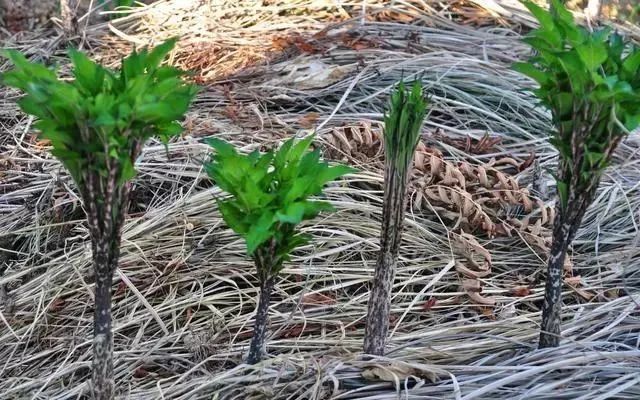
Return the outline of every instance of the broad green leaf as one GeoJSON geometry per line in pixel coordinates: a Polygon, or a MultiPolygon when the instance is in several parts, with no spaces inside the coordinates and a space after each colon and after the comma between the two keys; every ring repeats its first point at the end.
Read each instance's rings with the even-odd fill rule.
{"type": "Polygon", "coordinates": [[[63,131],[58,130],[56,124],[49,120],[40,120],[34,126],[41,131],[40,136],[44,139],[50,140],[53,146],[57,148],[68,148],[69,145],[73,143],[73,138],[68,134],[63,131]]]}
{"type": "Polygon", "coordinates": [[[609,50],[610,56],[608,57],[616,60],[620,60],[624,51],[625,44],[622,36],[616,33],[615,33],[610,36],[609,41],[609,50]]]}
{"type": "Polygon", "coordinates": [[[113,126],[116,124],[116,120],[114,119],[112,115],[107,112],[103,112],[95,119],[94,124],[94,126],[113,126]]]}
{"type": "Polygon", "coordinates": [[[593,168],[598,168],[598,167],[603,160],[605,156],[603,153],[597,152],[593,152],[586,150],[585,151],[585,155],[590,167],[593,168]]]}
{"type": "Polygon", "coordinates": [[[177,38],[174,37],[167,40],[163,43],[157,46],[151,51],[149,53],[146,59],[146,64],[147,68],[155,69],[160,66],[160,64],[175,46],[177,42],[177,38]]]}
{"type": "Polygon", "coordinates": [[[536,81],[540,85],[545,85],[550,82],[551,78],[548,74],[538,69],[533,65],[529,63],[517,62],[512,65],[512,69],[525,75],[531,78],[536,81]]]}
{"type": "Polygon", "coordinates": [[[218,206],[221,213],[225,222],[233,231],[242,236],[246,235],[249,228],[249,224],[245,220],[245,214],[236,206],[232,200],[228,200],[224,201],[218,201],[218,206]]]}
{"type": "Polygon", "coordinates": [[[594,70],[599,67],[607,60],[608,54],[607,50],[604,44],[599,42],[591,41],[579,46],[576,46],[576,50],[585,66],[590,70],[594,70]]]}
{"type": "Polygon", "coordinates": [[[303,176],[295,180],[291,185],[290,189],[286,192],[283,200],[284,204],[287,204],[304,198],[310,195],[315,194],[313,190],[309,190],[318,181],[316,177],[310,176],[303,176]]]}
{"type": "Polygon", "coordinates": [[[137,118],[141,120],[146,121],[150,123],[160,120],[165,120],[166,115],[173,114],[173,110],[168,104],[160,102],[155,102],[141,105],[136,109],[135,113],[137,118]]]}
{"type": "Polygon", "coordinates": [[[230,144],[223,140],[216,138],[210,138],[205,142],[210,146],[216,150],[217,154],[221,157],[228,157],[236,155],[237,153],[234,147],[230,144]]]}
{"type": "Polygon", "coordinates": [[[635,115],[627,115],[624,119],[624,124],[625,128],[629,131],[633,131],[634,130],[639,126],[640,126],[640,113],[639,113],[635,115]]]}
{"type": "Polygon", "coordinates": [[[566,92],[560,92],[555,95],[553,99],[554,103],[554,112],[558,118],[562,119],[566,116],[572,114],[573,110],[573,104],[574,98],[572,93],[566,92]]]}
{"type": "Polygon", "coordinates": [[[17,102],[22,111],[28,114],[33,115],[39,118],[45,119],[51,116],[48,111],[43,105],[43,104],[37,101],[33,98],[29,96],[25,96],[17,102]]]}
{"type": "Polygon", "coordinates": [[[138,52],[134,50],[131,54],[122,61],[122,78],[125,82],[133,79],[144,74],[146,65],[144,65],[142,56],[138,52]]]}
{"type": "Polygon", "coordinates": [[[521,40],[529,45],[538,52],[537,58],[544,61],[548,63],[554,62],[557,58],[557,50],[551,47],[548,42],[537,36],[528,35],[521,40]]]}
{"type": "Polygon", "coordinates": [[[157,126],[157,130],[159,135],[163,138],[168,138],[179,135],[183,132],[183,128],[181,124],[176,121],[173,121],[168,123],[157,126]]]}
{"type": "Polygon", "coordinates": [[[540,24],[540,28],[539,33],[541,38],[554,47],[558,47],[561,45],[562,37],[557,29],[552,16],[550,13],[534,3],[530,1],[526,1],[524,4],[534,16],[540,24]]]}
{"type": "Polygon", "coordinates": [[[572,154],[571,153],[570,145],[566,142],[557,137],[553,137],[549,139],[549,141],[559,152],[562,157],[570,159],[572,154]]]}
{"type": "Polygon", "coordinates": [[[305,207],[304,218],[307,219],[315,218],[319,213],[323,212],[327,212],[334,211],[334,207],[329,203],[325,201],[305,201],[305,207]]]}
{"type": "Polygon", "coordinates": [[[68,52],[74,66],[74,75],[79,87],[87,91],[91,95],[95,95],[101,90],[105,74],[103,68],[92,61],[83,53],[72,49],[68,52]]]}
{"type": "Polygon", "coordinates": [[[119,183],[123,184],[127,182],[132,179],[136,175],[136,171],[131,160],[127,157],[125,157],[120,160],[121,166],[121,171],[119,183]]]}
{"type": "Polygon", "coordinates": [[[300,161],[298,175],[302,176],[307,175],[315,175],[323,167],[324,163],[320,162],[320,153],[319,148],[315,150],[304,155],[300,161]]]}
{"type": "Polygon", "coordinates": [[[323,171],[316,179],[323,185],[328,182],[332,181],[344,175],[356,172],[356,169],[343,165],[335,165],[337,166],[330,167],[323,171]]]}
{"type": "Polygon", "coordinates": [[[130,105],[126,103],[119,103],[118,106],[118,117],[126,121],[130,118],[132,111],[132,109],[130,105]]]}
{"type": "Polygon", "coordinates": [[[303,155],[308,149],[314,139],[314,135],[309,135],[303,139],[298,141],[295,145],[293,145],[287,157],[287,161],[291,163],[298,163],[303,155]]]}
{"type": "Polygon", "coordinates": [[[289,152],[292,147],[294,143],[294,138],[291,138],[284,143],[276,153],[274,160],[274,168],[278,171],[282,171],[286,166],[287,161],[289,152]]]}
{"type": "Polygon", "coordinates": [[[288,205],[283,212],[277,212],[276,215],[277,219],[282,223],[299,224],[302,220],[305,213],[305,206],[304,202],[296,202],[288,205]]]}
{"type": "Polygon", "coordinates": [[[565,8],[563,1],[559,0],[551,0],[551,7],[553,14],[558,17],[558,19],[568,25],[575,26],[574,18],[571,12],[565,8]]]}
{"type": "Polygon", "coordinates": [[[633,74],[637,74],[640,68],[640,50],[636,50],[635,52],[628,55],[624,60],[622,64],[623,69],[627,72],[633,74]]]}
{"type": "MultiPolygon", "coordinates": [[[[154,76],[160,81],[162,81],[171,78],[180,77],[184,75],[184,72],[174,67],[163,66],[156,69],[154,76]]],[[[192,86],[191,88],[194,90],[197,90],[197,88],[192,86]]]]}
{"type": "MultiPolygon", "coordinates": [[[[26,78],[22,80],[22,84],[27,84],[35,80],[39,80],[42,82],[52,83],[58,80],[55,73],[56,72],[38,63],[32,63],[26,59],[27,58],[18,51],[14,50],[4,50],[3,55],[8,58],[9,58],[16,68],[13,72],[24,73],[26,78]]],[[[22,87],[15,86],[21,89],[22,87]]]]}
{"type": "Polygon", "coordinates": [[[255,223],[251,224],[245,238],[247,246],[247,251],[249,255],[252,255],[257,248],[272,237],[273,233],[272,229],[274,226],[274,213],[268,211],[263,214],[260,217],[255,223]]]}

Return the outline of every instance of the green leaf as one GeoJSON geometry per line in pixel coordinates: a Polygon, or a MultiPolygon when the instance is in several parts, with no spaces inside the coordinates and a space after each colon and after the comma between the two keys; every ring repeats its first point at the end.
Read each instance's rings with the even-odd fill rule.
{"type": "Polygon", "coordinates": [[[615,33],[610,36],[609,41],[609,54],[610,54],[609,58],[613,58],[615,60],[620,60],[624,51],[625,44],[622,36],[616,33],[615,33]]]}
{"type": "Polygon", "coordinates": [[[143,57],[138,52],[134,50],[131,54],[122,61],[122,79],[126,82],[134,79],[145,74],[145,67],[143,57]]]}
{"type": "Polygon", "coordinates": [[[245,214],[235,205],[233,201],[226,200],[228,201],[218,201],[218,206],[221,213],[226,224],[235,232],[240,235],[244,236],[248,232],[249,226],[245,221],[245,214]]]}
{"type": "Polygon", "coordinates": [[[247,246],[247,251],[249,255],[252,255],[257,248],[273,236],[272,228],[274,227],[274,212],[264,212],[254,224],[250,225],[248,232],[245,238],[247,246]]]}
{"type": "Polygon", "coordinates": [[[628,55],[624,60],[622,64],[622,68],[627,72],[631,74],[637,74],[640,67],[640,50],[636,50],[636,51],[628,55]]]}
{"type": "Polygon", "coordinates": [[[24,113],[36,116],[37,117],[43,119],[50,117],[49,113],[42,103],[37,101],[32,97],[28,96],[24,96],[26,97],[21,98],[17,103],[24,113]]]}
{"type": "Polygon", "coordinates": [[[69,55],[74,66],[74,74],[79,87],[87,91],[89,95],[94,95],[100,92],[104,81],[105,73],[104,69],[100,66],[96,64],[84,54],[76,50],[70,50],[69,55]]]}
{"type": "Polygon", "coordinates": [[[210,138],[205,142],[210,146],[216,150],[217,154],[221,157],[231,157],[237,155],[235,148],[230,144],[223,140],[216,138],[210,138]]]}
{"type": "Polygon", "coordinates": [[[115,126],[116,124],[116,120],[107,112],[102,112],[94,122],[94,126],[115,126]]]}
{"type": "Polygon", "coordinates": [[[43,83],[55,83],[57,78],[55,72],[40,64],[28,61],[25,56],[18,51],[14,50],[3,50],[2,55],[10,59],[11,62],[15,65],[16,69],[12,72],[8,72],[2,75],[12,75],[15,77],[24,77],[24,79],[18,79],[17,83],[21,86],[14,86],[24,91],[24,86],[37,80],[41,81],[43,83]]]}
{"type": "Polygon", "coordinates": [[[136,171],[131,160],[127,157],[125,157],[120,160],[121,166],[121,170],[119,182],[120,186],[135,177],[136,171]]]}
{"type": "Polygon", "coordinates": [[[569,143],[568,143],[557,137],[553,137],[549,139],[549,141],[559,152],[561,156],[562,157],[568,159],[572,157],[571,149],[569,143]]]}
{"type": "Polygon", "coordinates": [[[290,189],[286,193],[283,202],[286,204],[305,198],[310,195],[314,194],[318,190],[309,189],[317,182],[317,178],[312,176],[302,176],[297,179],[290,185],[290,189]]]}
{"type": "Polygon", "coordinates": [[[571,13],[564,5],[564,1],[558,0],[551,0],[551,8],[552,12],[558,19],[566,24],[571,26],[575,26],[573,15],[571,13]]]}
{"type": "Polygon", "coordinates": [[[287,161],[291,163],[298,163],[303,154],[307,151],[314,139],[314,135],[312,134],[303,139],[298,141],[295,145],[293,145],[287,157],[287,161]]]}
{"type": "Polygon", "coordinates": [[[136,117],[140,120],[150,122],[166,120],[166,115],[173,115],[173,110],[168,104],[160,102],[156,102],[152,103],[144,104],[137,108],[136,113],[136,117]]]}
{"type": "Polygon", "coordinates": [[[603,153],[599,152],[594,152],[586,150],[585,151],[585,155],[588,163],[591,168],[599,168],[600,164],[604,159],[605,155],[603,153]]]}
{"type": "Polygon", "coordinates": [[[160,66],[160,64],[175,46],[177,42],[177,38],[174,37],[167,40],[163,43],[157,46],[148,54],[146,62],[147,67],[155,69],[160,66]]]}
{"type": "Polygon", "coordinates": [[[606,61],[608,57],[608,53],[604,43],[595,42],[594,40],[589,42],[584,44],[585,45],[576,46],[576,50],[580,58],[587,68],[591,71],[595,70],[599,67],[606,61]]]}
{"type": "Polygon", "coordinates": [[[512,65],[512,69],[525,75],[535,80],[538,84],[542,86],[546,85],[551,81],[550,76],[546,73],[536,68],[533,64],[521,62],[517,62],[512,65]]]}
{"type": "Polygon", "coordinates": [[[315,218],[318,214],[322,212],[326,212],[335,211],[335,208],[329,203],[325,201],[306,201],[305,206],[304,219],[310,219],[315,218]]]}
{"type": "Polygon", "coordinates": [[[285,212],[277,212],[276,217],[280,223],[288,223],[296,225],[301,222],[305,213],[305,206],[304,202],[296,202],[288,205],[284,211],[285,212]]]}
{"type": "Polygon", "coordinates": [[[409,93],[405,88],[404,82],[400,82],[391,97],[389,108],[385,113],[384,144],[385,157],[393,161],[392,162],[401,173],[405,170],[413,157],[418,140],[419,141],[421,129],[426,112],[427,104],[427,100],[422,94],[422,89],[420,81],[416,81],[409,93]]]}
{"type": "Polygon", "coordinates": [[[157,126],[158,134],[161,138],[166,139],[167,139],[162,141],[166,143],[168,138],[180,135],[183,131],[182,125],[176,121],[169,122],[171,123],[164,124],[157,126]]]}
{"type": "Polygon", "coordinates": [[[640,126],[640,112],[639,114],[633,115],[626,115],[624,119],[624,124],[625,128],[629,131],[633,131],[634,130],[639,126],[640,126]]]}
{"type": "Polygon", "coordinates": [[[73,144],[73,138],[67,133],[63,131],[59,130],[57,124],[50,120],[40,120],[33,126],[37,129],[41,131],[40,136],[44,139],[50,140],[53,146],[57,148],[67,148],[71,144],[73,144]]]}
{"type": "Polygon", "coordinates": [[[573,107],[574,97],[572,93],[566,92],[560,92],[555,95],[553,99],[554,111],[555,116],[559,119],[563,119],[573,113],[573,107]]]}
{"type": "Polygon", "coordinates": [[[293,145],[295,139],[291,138],[284,143],[277,152],[274,159],[274,166],[277,171],[281,171],[285,169],[288,159],[289,152],[293,145]]]}
{"type": "Polygon", "coordinates": [[[527,1],[523,3],[540,23],[540,28],[538,32],[541,38],[554,47],[560,47],[562,39],[556,27],[553,17],[550,13],[534,3],[530,1],[527,1]]]}
{"type": "Polygon", "coordinates": [[[357,170],[348,166],[342,165],[335,165],[337,166],[330,167],[324,170],[316,179],[323,185],[328,182],[333,181],[338,178],[347,174],[353,173],[357,172],[357,170]]]}
{"type": "Polygon", "coordinates": [[[568,199],[568,185],[564,182],[557,180],[556,182],[557,190],[561,204],[563,209],[567,209],[568,199]]]}

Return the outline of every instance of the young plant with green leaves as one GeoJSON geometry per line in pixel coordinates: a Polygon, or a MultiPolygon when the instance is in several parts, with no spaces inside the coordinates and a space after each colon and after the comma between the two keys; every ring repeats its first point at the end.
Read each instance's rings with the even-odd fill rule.
{"type": "Polygon", "coordinates": [[[311,200],[312,196],[322,195],[324,185],[354,170],[342,165],[332,166],[321,160],[319,150],[308,151],[313,139],[312,135],[297,142],[292,139],[288,140],[276,151],[271,151],[261,154],[257,150],[249,154],[241,154],[231,145],[219,139],[210,139],[209,144],[216,150],[206,167],[208,174],[217,185],[231,196],[216,200],[224,222],[245,240],[248,254],[254,261],[260,286],[260,297],[256,313],[254,331],[247,359],[247,363],[254,364],[262,359],[269,305],[275,279],[295,249],[309,242],[310,237],[299,231],[299,225],[302,221],[314,218],[322,211],[332,211],[332,207],[327,201],[311,200]]]}
{"type": "Polygon", "coordinates": [[[421,131],[427,108],[427,100],[423,94],[421,82],[416,80],[411,89],[405,88],[403,81],[399,84],[391,97],[388,111],[384,118],[385,124],[384,133],[385,170],[383,210],[383,217],[381,229],[380,248],[375,270],[373,286],[369,299],[364,341],[364,353],[374,355],[384,355],[386,337],[388,332],[391,296],[391,290],[395,274],[402,234],[407,187],[416,147],[420,139],[421,131]]]}
{"type": "Polygon", "coordinates": [[[74,180],[81,195],[86,213],[91,241],[95,279],[94,338],[93,345],[93,392],[96,399],[109,399],[113,397],[113,340],[111,328],[111,299],[112,277],[118,263],[120,247],[121,230],[126,214],[131,180],[136,173],[134,164],[146,140],[155,135],[165,141],[181,132],[181,126],[177,121],[182,118],[196,92],[196,87],[183,82],[181,71],[161,64],[174,45],[176,40],[170,40],[149,51],[134,52],[123,60],[120,72],[112,71],[97,64],[82,53],[74,50],[69,52],[73,67],[73,80],[59,80],[55,70],[29,61],[17,51],[5,51],[4,55],[13,62],[16,68],[0,76],[2,84],[19,89],[26,94],[17,102],[23,111],[38,118],[35,126],[41,138],[50,140],[52,148],[52,154],[59,159],[74,180]]]}
{"type": "Polygon", "coordinates": [[[533,91],[542,104],[550,110],[554,127],[550,141],[560,153],[556,179],[558,196],[548,268],[539,345],[543,347],[556,347],[560,342],[562,273],[568,247],[574,238],[588,207],[592,202],[604,171],[609,164],[615,149],[623,137],[638,126],[640,121],[640,49],[607,28],[591,31],[576,24],[571,13],[567,11],[559,0],[552,0],[551,9],[547,11],[531,2],[524,3],[541,25],[524,39],[537,53],[528,62],[515,64],[514,68],[537,82],[539,87],[533,91]]]}

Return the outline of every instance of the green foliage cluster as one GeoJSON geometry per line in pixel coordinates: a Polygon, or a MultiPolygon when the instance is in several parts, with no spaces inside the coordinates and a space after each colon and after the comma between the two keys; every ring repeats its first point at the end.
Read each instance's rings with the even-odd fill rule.
{"type": "Polygon", "coordinates": [[[59,79],[55,70],[29,61],[18,51],[5,51],[4,55],[12,61],[16,68],[0,76],[0,82],[26,93],[17,103],[24,112],[37,117],[36,127],[42,138],[50,140],[53,147],[52,153],[63,163],[75,181],[82,195],[87,213],[93,248],[94,269],[96,273],[94,318],[93,383],[94,398],[103,399],[112,398],[113,384],[111,313],[111,288],[112,276],[118,261],[122,223],[125,217],[129,186],[124,184],[135,175],[134,163],[146,140],[157,135],[166,143],[171,136],[179,134],[182,129],[178,121],[183,117],[196,93],[196,87],[185,82],[179,69],[160,65],[176,43],[174,38],[150,50],[135,51],[122,61],[121,70],[112,71],[94,62],[81,52],[70,50],[69,55],[73,65],[72,80],[59,79]]]}
{"type": "Polygon", "coordinates": [[[428,103],[423,94],[422,86],[420,81],[416,80],[412,86],[411,90],[407,90],[403,81],[401,81],[395,91],[391,95],[389,107],[384,117],[385,125],[384,135],[385,149],[385,156],[387,160],[393,160],[397,167],[404,171],[410,164],[413,159],[415,149],[420,137],[421,128],[425,117],[428,103]]]}
{"type": "Polygon", "coordinates": [[[289,259],[291,251],[308,242],[309,237],[297,231],[296,226],[304,220],[315,218],[321,211],[332,210],[330,204],[324,201],[310,199],[310,197],[321,194],[323,185],[354,170],[343,165],[331,166],[325,161],[320,161],[320,150],[308,151],[313,139],[313,134],[297,142],[292,139],[288,140],[276,151],[269,151],[262,154],[257,150],[247,154],[240,154],[230,143],[217,139],[210,139],[209,144],[216,150],[206,167],[209,175],[221,189],[232,196],[217,201],[224,220],[228,226],[245,239],[248,253],[256,262],[261,279],[265,279],[278,273],[284,263],[289,259]]]}
{"type": "Polygon", "coordinates": [[[529,34],[524,40],[538,53],[527,62],[513,65],[516,70],[534,79],[540,86],[534,92],[544,105],[550,109],[556,129],[550,141],[557,149],[569,168],[563,180],[558,180],[559,193],[564,207],[567,201],[567,188],[573,178],[576,188],[584,187],[603,171],[610,159],[612,151],[623,135],[640,125],[640,48],[631,44],[626,45],[622,37],[607,27],[591,31],[576,24],[571,13],[567,11],[559,0],[552,0],[551,10],[547,11],[529,1],[524,3],[540,23],[540,27],[529,34]]]}
{"type": "Polygon", "coordinates": [[[196,87],[185,83],[181,76],[183,72],[173,67],[160,65],[175,44],[174,38],[150,50],[135,51],[123,60],[121,71],[112,71],[94,62],[81,52],[73,50],[69,53],[73,66],[73,81],[58,79],[56,71],[37,63],[31,63],[18,51],[4,51],[5,55],[14,63],[15,69],[3,74],[0,78],[3,84],[17,88],[26,94],[18,103],[23,111],[38,118],[36,127],[41,133],[41,137],[50,140],[53,147],[52,153],[63,163],[79,186],[83,185],[83,172],[90,171],[103,176],[114,167],[119,171],[118,182],[125,182],[135,175],[134,166],[136,151],[149,137],[157,135],[165,142],[172,136],[179,134],[182,129],[177,120],[182,118],[196,92],[196,87]]]}
{"type": "MultiPolygon", "coordinates": [[[[62,162],[82,190],[87,176],[104,178],[116,176],[108,183],[121,185],[135,175],[134,160],[145,141],[152,136],[158,136],[165,142],[182,131],[179,122],[197,92],[196,87],[186,83],[178,69],[160,65],[176,43],[170,40],[150,50],[135,51],[123,60],[120,71],[113,71],[99,65],[80,52],[70,51],[74,80],[58,79],[56,70],[29,61],[17,51],[4,51],[16,68],[0,76],[2,84],[17,88],[27,94],[18,101],[23,111],[37,117],[36,127],[53,145],[52,153],[62,162]]],[[[557,191],[566,210],[569,191],[593,190],[620,138],[640,125],[640,47],[626,43],[621,36],[606,28],[591,31],[577,24],[559,0],[552,0],[551,10],[547,11],[529,1],[524,3],[541,24],[524,39],[538,53],[527,62],[514,64],[514,68],[535,80],[540,86],[534,91],[543,105],[550,109],[555,128],[550,140],[562,156],[557,191]]],[[[300,232],[299,224],[333,208],[330,203],[312,198],[322,194],[325,184],[355,170],[343,165],[331,166],[321,158],[319,149],[310,150],[314,136],[300,140],[290,139],[276,150],[243,154],[230,144],[220,139],[210,139],[208,143],[215,151],[205,168],[212,180],[229,195],[216,200],[225,223],[245,240],[248,255],[254,259],[260,281],[264,283],[279,273],[295,249],[311,239],[300,232]]],[[[387,176],[381,246],[381,255],[391,254],[394,262],[382,256],[377,269],[394,269],[401,234],[406,183],[428,104],[419,79],[408,89],[401,81],[391,96],[385,123],[384,138],[387,176]]],[[[373,292],[371,299],[388,304],[392,282],[376,281],[373,292]]],[[[386,328],[377,330],[379,336],[386,336],[386,328]]],[[[372,308],[374,316],[384,307],[372,308]]],[[[387,324],[388,316],[377,318],[387,324]]],[[[393,273],[377,275],[393,278],[393,273]]],[[[267,284],[260,290],[271,290],[267,284]]]]}

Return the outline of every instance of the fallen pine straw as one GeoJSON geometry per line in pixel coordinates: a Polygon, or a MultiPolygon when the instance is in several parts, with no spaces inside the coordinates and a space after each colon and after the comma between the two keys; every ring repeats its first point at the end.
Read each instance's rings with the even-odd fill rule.
{"type": "MultiPolygon", "coordinates": [[[[113,24],[112,31],[138,44],[156,42],[169,35],[182,34],[181,47],[174,59],[179,64],[211,55],[206,46],[219,46],[228,61],[198,66],[199,77],[207,84],[185,122],[185,136],[170,144],[168,155],[161,144],[151,141],[139,160],[130,213],[124,231],[122,257],[114,285],[115,372],[121,399],[390,399],[639,398],[640,392],[638,225],[640,170],[637,139],[629,138],[621,147],[574,244],[564,294],[563,344],[559,349],[535,350],[543,289],[545,254],[519,234],[488,236],[482,229],[461,233],[449,209],[435,203],[409,211],[394,290],[388,358],[366,360],[360,355],[369,283],[378,249],[382,188],[379,151],[359,158],[335,146],[334,133],[349,127],[379,125],[389,89],[400,78],[422,77],[432,96],[432,113],[424,129],[424,142],[453,164],[463,160],[478,167],[507,156],[524,163],[533,151],[538,162],[508,176],[551,206],[554,180],[544,171],[554,166],[555,153],[544,139],[549,119],[519,87],[531,83],[507,68],[511,62],[528,54],[513,30],[503,27],[458,25],[452,12],[435,2],[368,3],[368,20],[359,17],[362,1],[336,8],[334,2],[264,2],[264,8],[246,8],[247,2],[163,2],[143,8],[113,24]],[[316,239],[298,252],[277,282],[270,314],[268,360],[257,367],[240,363],[250,339],[258,287],[251,262],[244,258],[244,244],[223,224],[213,200],[218,193],[200,168],[208,150],[202,139],[215,134],[249,150],[277,144],[283,138],[315,130],[325,154],[355,165],[361,170],[327,192],[338,212],[320,217],[303,228],[316,239]],[[478,278],[483,294],[496,305],[475,304],[464,288],[458,265],[486,261],[488,253],[491,273],[478,278]],[[269,53],[243,65],[243,45],[269,53]],[[467,254],[456,244],[464,234],[473,234],[467,243],[467,254]],[[201,54],[191,45],[197,41],[206,44],[201,54]],[[274,46],[271,36],[289,37],[274,46]],[[159,14],[173,18],[160,25],[159,14]]],[[[31,120],[16,112],[15,94],[4,91],[1,103],[0,246],[0,398],[74,399],[87,394],[92,323],[92,277],[88,234],[72,181],[30,131],[31,120]]],[[[87,38],[97,58],[113,61],[131,43],[106,32],[106,26],[91,26],[87,38]]],[[[7,47],[29,48],[31,56],[62,61],[54,35],[41,42],[28,36],[6,40],[7,47]]],[[[500,222],[524,216],[523,208],[504,203],[495,216],[500,222]]]]}

